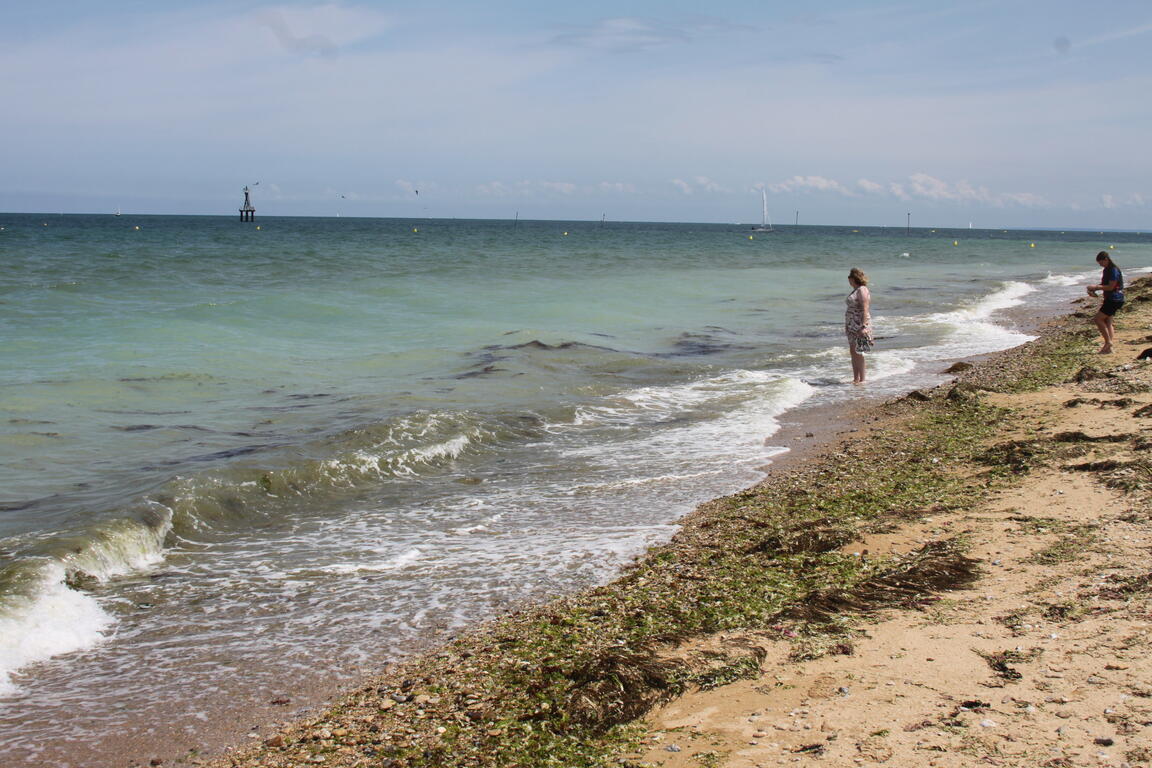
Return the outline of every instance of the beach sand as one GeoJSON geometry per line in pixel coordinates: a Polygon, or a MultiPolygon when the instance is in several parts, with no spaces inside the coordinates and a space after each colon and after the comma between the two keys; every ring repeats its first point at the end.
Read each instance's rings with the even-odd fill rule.
{"type": "Polygon", "coordinates": [[[849,765],[934,766],[1004,765],[1019,766],[1141,765],[1152,763],[1152,672],[1152,604],[1147,553],[1152,547],[1145,452],[1152,447],[1152,368],[1131,361],[1152,342],[1146,310],[1120,322],[1117,351],[1066,383],[1020,393],[988,393],[985,400],[1014,414],[996,439],[1025,453],[1018,480],[962,513],[940,512],[850,544],[846,550],[874,558],[909,550],[950,531],[971,542],[967,554],[982,564],[983,575],[974,585],[911,611],[887,611],[853,627],[850,652],[797,661],[795,644],[730,633],[685,644],[678,652],[691,656],[718,644],[758,644],[765,654],[759,675],[718,688],[692,691],[648,716],[647,749],[635,757],[644,764],[667,766],[849,765]]]}
{"type": "Polygon", "coordinates": [[[212,760],[215,766],[362,765],[590,765],[721,766],[886,764],[896,766],[1050,766],[1148,764],[1152,759],[1152,580],[1146,558],[1152,543],[1152,366],[1134,359],[1151,342],[1152,295],[1146,282],[1132,286],[1129,305],[1117,319],[1117,354],[1096,357],[1097,336],[1087,323],[1094,301],[1045,328],[1038,342],[989,357],[948,385],[853,413],[846,422],[829,413],[820,429],[791,424],[783,434],[795,448],[759,487],[704,505],[684,521],[684,531],[611,585],[510,616],[467,633],[437,651],[396,666],[337,701],[322,715],[262,736],[263,744],[212,760]]]}

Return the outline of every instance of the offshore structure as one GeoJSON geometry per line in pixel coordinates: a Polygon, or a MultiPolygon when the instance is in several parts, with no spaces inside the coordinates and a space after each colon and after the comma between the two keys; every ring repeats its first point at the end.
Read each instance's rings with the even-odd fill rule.
{"type": "Polygon", "coordinates": [[[244,201],[243,206],[239,209],[241,222],[254,222],[255,209],[250,200],[250,191],[248,185],[243,188],[244,196],[244,201]]]}

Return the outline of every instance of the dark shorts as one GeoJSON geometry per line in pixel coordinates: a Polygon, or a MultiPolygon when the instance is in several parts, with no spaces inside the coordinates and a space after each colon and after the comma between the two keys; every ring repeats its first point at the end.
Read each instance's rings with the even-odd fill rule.
{"type": "Polygon", "coordinates": [[[1113,316],[1124,303],[1123,299],[1118,300],[1110,299],[1103,300],[1103,302],[1099,310],[1102,313],[1109,316],[1113,316]]]}

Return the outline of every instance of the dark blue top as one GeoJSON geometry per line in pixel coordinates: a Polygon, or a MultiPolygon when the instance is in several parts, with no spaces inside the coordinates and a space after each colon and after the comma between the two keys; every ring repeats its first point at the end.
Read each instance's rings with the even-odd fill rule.
{"type": "Polygon", "coordinates": [[[1123,301],[1125,297],[1123,290],[1124,285],[1121,270],[1114,265],[1103,268],[1101,283],[1103,286],[1114,282],[1117,284],[1117,290],[1113,291],[1104,291],[1103,295],[1106,300],[1123,301]]]}

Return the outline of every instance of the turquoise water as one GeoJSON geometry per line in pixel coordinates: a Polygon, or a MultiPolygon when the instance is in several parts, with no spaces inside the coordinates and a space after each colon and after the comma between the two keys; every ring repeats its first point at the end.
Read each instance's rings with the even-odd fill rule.
{"type": "Polygon", "coordinates": [[[420,641],[517,603],[604,580],[647,545],[670,537],[676,519],[702,500],[746,486],[781,447],[771,437],[799,408],[889,394],[939,381],[943,362],[1017,344],[1027,338],[1001,312],[1014,305],[1065,306],[1094,271],[1094,253],[1109,246],[1130,277],[1152,264],[1152,237],[1134,234],[794,227],[763,235],[735,225],[268,218],[247,226],[227,218],[0,215],[0,389],[0,726],[0,746],[30,763],[80,751],[94,765],[111,759],[99,734],[158,728],[191,744],[224,713],[223,696],[240,708],[306,687],[310,678],[341,679],[419,646],[420,641]],[[854,265],[871,274],[878,344],[867,389],[852,388],[842,331],[846,273],[854,265]]]}

